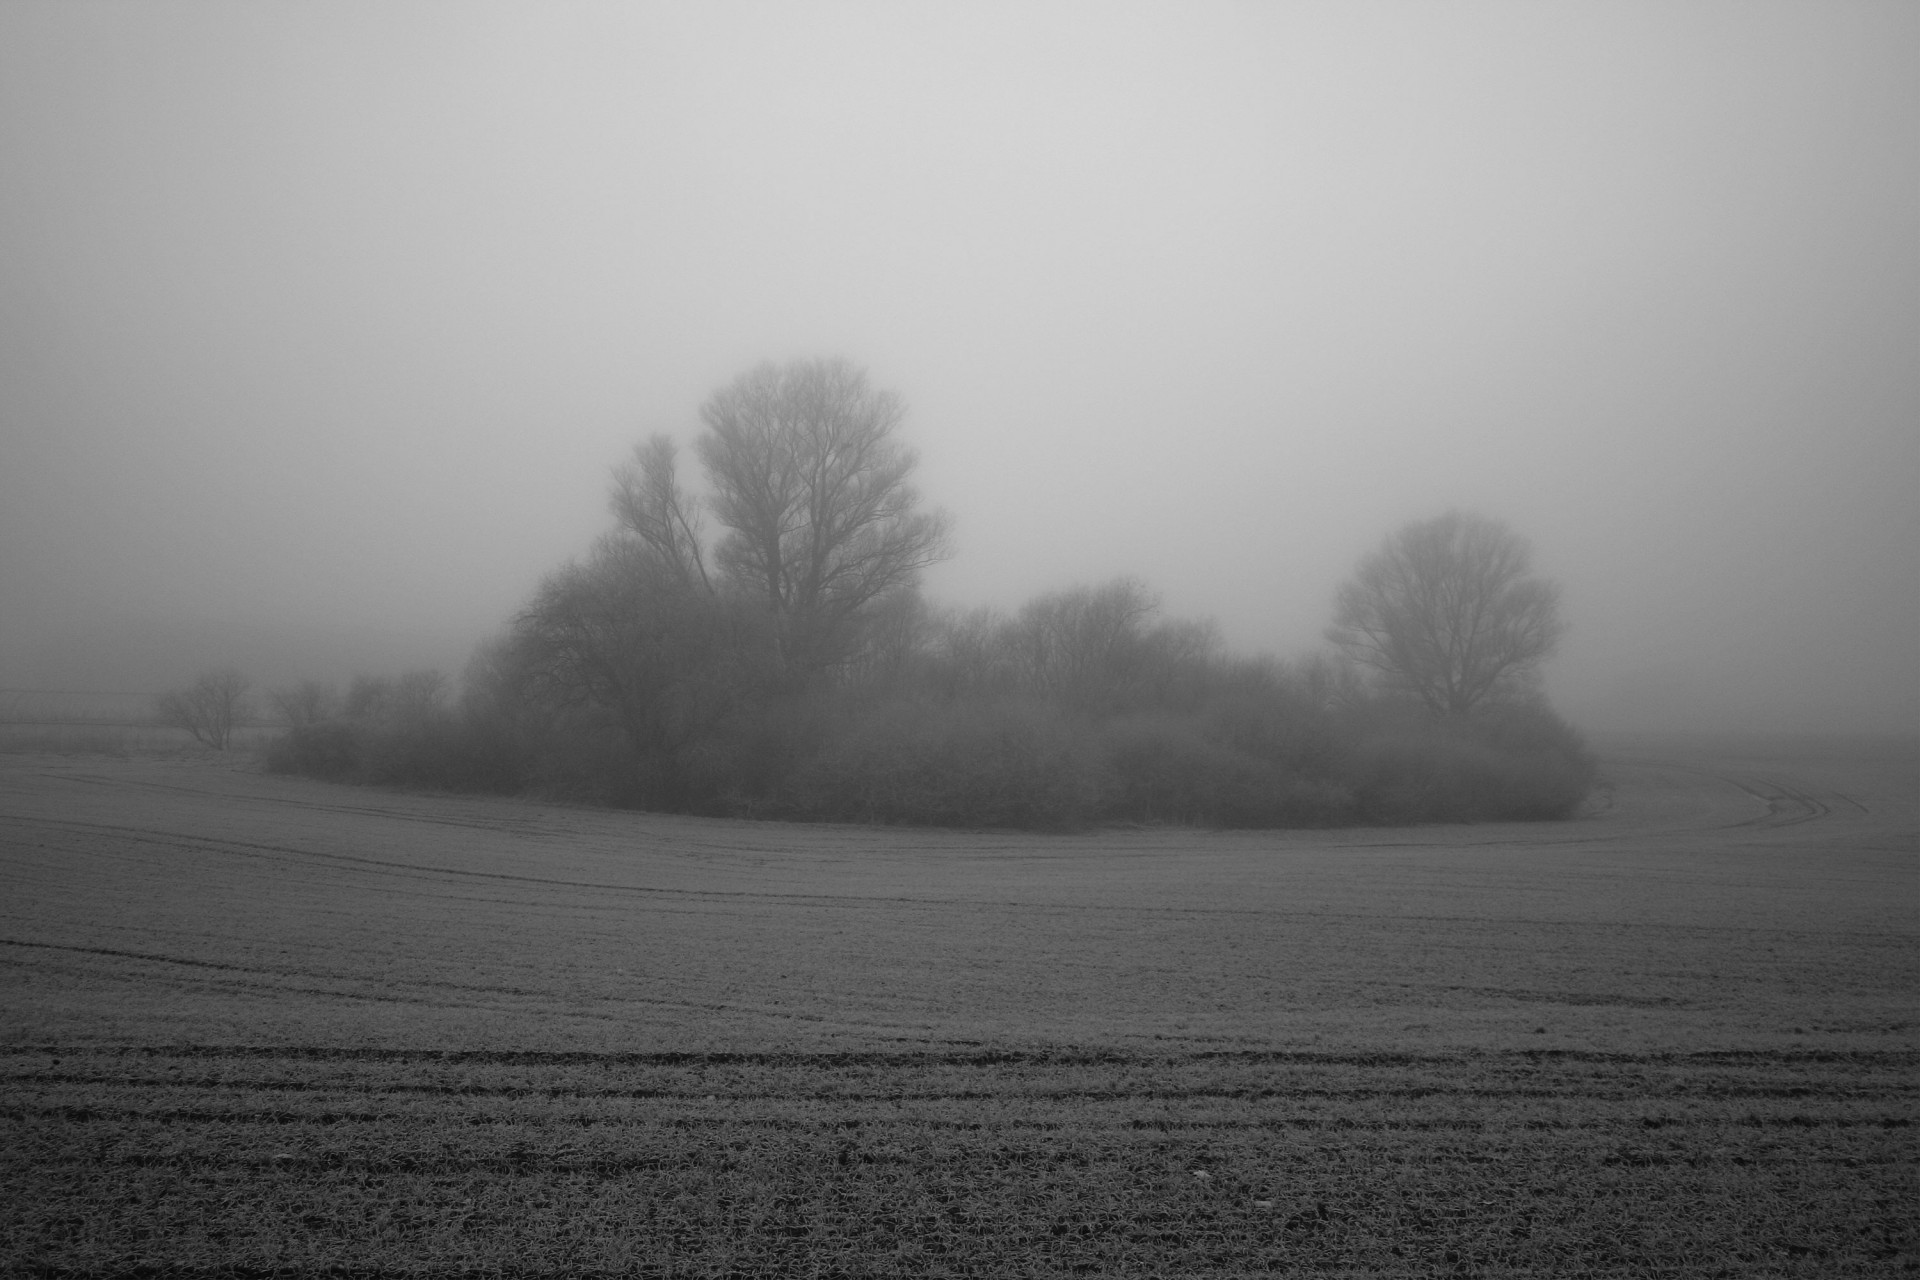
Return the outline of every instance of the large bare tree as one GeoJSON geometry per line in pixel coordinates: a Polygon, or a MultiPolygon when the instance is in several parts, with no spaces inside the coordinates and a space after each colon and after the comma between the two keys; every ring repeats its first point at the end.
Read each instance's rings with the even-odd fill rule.
{"type": "Polygon", "coordinates": [[[906,410],[897,394],[871,389],[863,371],[840,359],[761,365],[714,394],[701,409],[705,430],[696,445],[711,489],[705,503],[725,530],[710,558],[703,537],[702,503],[678,482],[676,446],[662,434],[637,445],[631,458],[615,470],[611,506],[621,529],[650,549],[655,564],[681,587],[710,595],[739,594],[760,601],[773,619],[782,667],[799,680],[846,661],[861,647],[859,629],[883,603],[913,589],[921,570],[946,556],[948,521],[943,514],[919,510],[918,494],[908,481],[917,457],[893,436],[906,410]]]}
{"type": "MultiPolygon", "coordinates": [[[[881,598],[916,581],[921,570],[947,556],[948,522],[943,514],[919,510],[918,494],[908,481],[918,459],[893,435],[906,410],[896,393],[872,389],[864,372],[842,359],[760,365],[713,395],[701,409],[705,430],[696,445],[711,486],[711,511],[727,531],[715,548],[715,565],[729,583],[763,601],[775,619],[783,666],[793,677],[804,678],[846,659],[863,615],[881,598]]],[[[698,550],[692,522],[674,517],[673,486],[657,479],[634,487],[647,498],[640,535],[697,569],[699,560],[670,550],[680,533],[698,550]]],[[[664,460],[655,452],[653,474],[660,475],[664,460]]]]}
{"type": "Polygon", "coordinates": [[[1352,578],[1339,589],[1328,639],[1356,661],[1380,672],[1390,686],[1410,691],[1435,712],[1464,715],[1489,698],[1522,687],[1562,636],[1557,585],[1530,576],[1529,543],[1502,523],[1474,513],[1452,512],[1405,526],[1361,562],[1352,578]]]}

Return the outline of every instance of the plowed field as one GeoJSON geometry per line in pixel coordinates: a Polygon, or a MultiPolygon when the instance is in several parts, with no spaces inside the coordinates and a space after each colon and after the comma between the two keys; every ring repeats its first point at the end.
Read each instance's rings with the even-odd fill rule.
{"type": "Polygon", "coordinates": [[[1615,749],[1595,812],[1564,824],[1256,834],[1153,830],[1050,837],[730,823],[338,788],[191,760],[0,757],[0,1270],[10,1274],[611,1273],[674,1275],[1370,1274],[1829,1275],[1920,1272],[1920,1154],[1912,1125],[1920,1081],[1920,827],[1912,748],[1828,742],[1746,749],[1665,743],[1615,749]]]}

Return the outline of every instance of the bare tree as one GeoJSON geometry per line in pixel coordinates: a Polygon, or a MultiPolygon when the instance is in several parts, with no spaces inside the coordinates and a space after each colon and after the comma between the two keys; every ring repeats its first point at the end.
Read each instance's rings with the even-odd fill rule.
{"type": "Polygon", "coordinates": [[[1026,686],[1038,695],[1084,711],[1109,710],[1124,699],[1124,692],[1133,679],[1143,625],[1157,610],[1157,601],[1140,582],[1123,577],[1096,589],[1081,588],[1042,595],[1025,605],[1014,625],[1010,639],[1026,686]]]}
{"type": "Polygon", "coordinates": [[[1007,644],[1025,686],[1037,695],[1077,710],[1104,713],[1168,706],[1195,698],[1220,644],[1213,624],[1155,619],[1160,607],[1156,596],[1137,580],[1122,577],[1094,589],[1082,588],[1043,595],[1026,605],[1007,631],[1007,644]]]}
{"type": "Polygon", "coordinates": [[[669,437],[658,433],[635,447],[632,458],[615,469],[615,485],[610,504],[621,527],[647,544],[683,587],[698,586],[711,594],[715,588],[707,572],[701,539],[702,521],[696,502],[677,482],[677,449],[669,437]]]}
{"type": "Polygon", "coordinates": [[[1405,526],[1361,562],[1352,578],[1340,588],[1328,639],[1352,659],[1381,673],[1390,686],[1411,692],[1434,711],[1461,716],[1492,696],[1523,687],[1542,661],[1552,653],[1564,629],[1558,615],[1559,592],[1556,585],[1530,576],[1530,550],[1526,541],[1500,522],[1472,513],[1454,512],[1405,526]]]}
{"type": "Polygon", "coordinates": [[[268,696],[275,713],[292,728],[328,720],[335,714],[339,704],[338,694],[334,686],[309,679],[297,685],[275,690],[268,696]]]}
{"type": "Polygon", "coordinates": [[[428,668],[405,672],[394,680],[388,712],[390,717],[401,722],[418,724],[433,718],[444,710],[449,696],[450,684],[444,672],[428,668]]]}
{"type": "MultiPolygon", "coordinates": [[[[714,552],[718,568],[729,581],[763,601],[773,616],[783,665],[792,677],[805,678],[846,658],[862,615],[875,600],[915,582],[921,570],[947,556],[948,522],[943,514],[918,511],[918,494],[907,481],[918,460],[893,434],[906,409],[897,394],[870,389],[864,373],[841,359],[762,365],[713,395],[701,410],[706,429],[696,445],[713,489],[711,510],[728,531],[714,552]]],[[[657,443],[640,465],[639,515],[628,523],[677,566],[677,536],[694,532],[690,522],[673,517],[672,486],[657,443]]]]}
{"type": "Polygon", "coordinates": [[[342,712],[347,719],[359,721],[376,721],[386,717],[392,708],[394,697],[394,682],[390,677],[357,675],[350,683],[343,701],[342,712]]]}
{"type": "Polygon", "coordinates": [[[249,682],[237,669],[230,667],[201,674],[191,687],[162,694],[155,703],[156,718],[162,723],[186,730],[197,740],[216,750],[227,750],[234,727],[247,714],[249,682]]]}
{"type": "Polygon", "coordinates": [[[927,675],[929,685],[947,699],[966,698],[985,700],[1009,695],[1021,687],[1023,673],[1010,620],[990,606],[979,606],[963,611],[948,609],[931,616],[927,646],[930,660],[927,675]]]}

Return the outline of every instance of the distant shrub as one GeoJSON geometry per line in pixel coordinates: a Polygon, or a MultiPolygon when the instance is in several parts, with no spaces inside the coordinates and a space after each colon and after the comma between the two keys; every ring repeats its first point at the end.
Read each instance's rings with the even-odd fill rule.
{"type": "Polygon", "coordinates": [[[335,720],[296,725],[271,742],[266,749],[266,765],[271,772],[306,775],[334,781],[359,780],[360,736],[354,723],[335,720]]]}
{"type": "Polygon", "coordinates": [[[1099,798],[1097,764],[1089,735],[1045,705],[1017,702],[984,704],[892,704],[853,722],[797,773],[786,790],[782,808],[795,816],[960,827],[1056,828],[1083,825],[1096,815],[1099,798]]]}
{"type": "Polygon", "coordinates": [[[1340,786],[1327,780],[1305,777],[1283,764],[1206,739],[1201,722],[1163,717],[1135,717],[1109,724],[1104,735],[1102,817],[1121,820],[1177,822],[1220,827],[1247,827],[1324,824],[1344,817],[1350,801],[1340,786]]]}
{"type": "Polygon", "coordinates": [[[1367,734],[1353,751],[1348,766],[1357,814],[1364,821],[1380,823],[1450,822],[1559,819],[1574,814],[1594,780],[1595,761],[1577,734],[1545,708],[1525,705],[1493,708],[1471,717],[1411,717],[1367,734]]]}
{"type": "Polygon", "coordinates": [[[1343,749],[1342,732],[1337,715],[1318,702],[1307,685],[1279,668],[1242,663],[1243,670],[1224,671],[1201,714],[1201,732],[1205,738],[1239,753],[1285,766],[1295,774],[1326,777],[1337,771],[1343,749]]]}
{"type": "Polygon", "coordinates": [[[461,791],[517,791],[529,782],[526,748],[499,719],[445,708],[445,678],[435,671],[409,673],[396,680],[356,678],[343,705],[346,715],[295,724],[267,746],[266,763],[270,771],[305,774],[331,780],[461,791]]]}
{"type": "Polygon", "coordinates": [[[843,664],[806,681],[769,678],[770,631],[732,606],[688,613],[717,627],[656,636],[653,596],[642,590],[604,636],[595,611],[558,612],[550,634],[517,628],[476,651],[455,698],[438,672],[355,679],[341,698],[309,698],[333,717],[295,724],[267,753],[270,768],[333,779],[448,790],[530,794],[587,803],[701,814],[983,828],[1068,829],[1110,821],[1243,828],[1559,819],[1577,812],[1594,780],[1595,762],[1578,735],[1539,700],[1482,705],[1470,714],[1445,714],[1367,683],[1353,665],[1326,658],[1292,662],[1224,655],[1211,628],[1154,621],[1152,600],[1134,583],[1046,596],[1012,620],[990,613],[935,617],[907,597],[843,664]],[[605,646],[623,662],[603,672],[605,646]]]}
{"type": "Polygon", "coordinates": [[[556,800],[621,807],[645,807],[648,788],[642,766],[621,730],[607,716],[580,708],[521,729],[511,742],[512,755],[525,792],[556,800]]]}

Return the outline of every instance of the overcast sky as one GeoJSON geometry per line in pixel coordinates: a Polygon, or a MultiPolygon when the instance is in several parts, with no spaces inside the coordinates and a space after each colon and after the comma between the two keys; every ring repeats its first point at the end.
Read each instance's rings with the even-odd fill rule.
{"type": "Polygon", "coordinates": [[[1504,519],[1534,541],[1538,571],[1562,582],[1571,634],[1547,675],[1557,703],[1586,726],[1920,729],[1920,7],[1910,3],[1272,4],[101,4],[12,0],[0,8],[0,687],[147,689],[232,659],[270,680],[459,661],[607,525],[608,471],[640,437],[664,429],[690,444],[704,397],[760,360],[843,354],[907,399],[923,494],[955,515],[958,554],[926,583],[937,601],[1014,607],[1039,591],[1136,574],[1179,616],[1214,616],[1234,647],[1296,656],[1318,646],[1338,581],[1395,526],[1461,505],[1504,519]]]}

